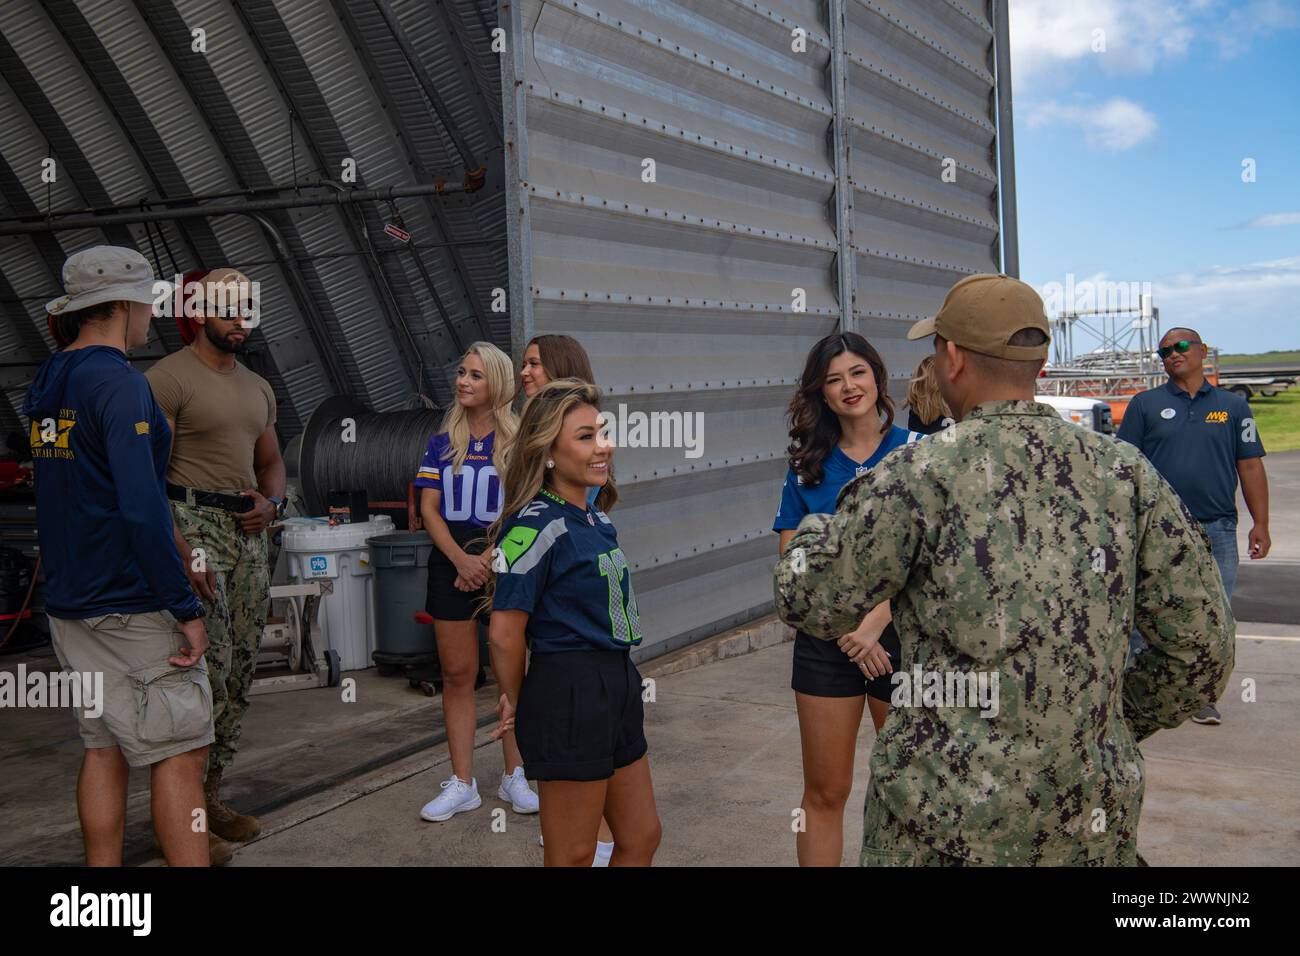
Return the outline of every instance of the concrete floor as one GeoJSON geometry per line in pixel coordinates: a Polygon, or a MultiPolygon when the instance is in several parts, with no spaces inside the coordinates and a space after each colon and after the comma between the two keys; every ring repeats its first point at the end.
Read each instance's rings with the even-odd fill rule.
{"type": "Polygon", "coordinates": [[[1300,451],[1266,455],[1264,460],[1270,488],[1270,533],[1272,545],[1268,558],[1255,561],[1248,560],[1248,536],[1253,522],[1242,498],[1238,493],[1238,547],[1241,563],[1233,601],[1234,614],[1241,621],[1280,623],[1300,625],[1300,599],[1297,595],[1297,587],[1300,583],[1300,451]]]}
{"type": "MultiPolygon", "coordinates": [[[[356,680],[356,702],[344,702],[339,688],[316,688],[254,697],[245,720],[240,752],[222,794],[239,807],[260,813],[351,779],[414,752],[425,752],[443,738],[441,702],[409,687],[406,679],[381,677],[372,669],[344,674],[356,680]]],[[[83,751],[74,716],[62,710],[0,709],[0,865],[80,864],[83,857],[75,800],[76,777],[83,751]]],[[[148,770],[130,771],[125,862],[142,862],[156,853],[149,816],[148,770]]],[[[56,666],[49,649],[22,657],[28,668],[56,666]]],[[[490,685],[479,692],[480,709],[486,721],[496,698],[490,685]]],[[[19,661],[9,657],[0,666],[13,670],[19,661]]]]}
{"type": "MultiPolygon", "coordinates": [[[[791,647],[788,643],[657,679],[657,702],[647,706],[647,734],[664,836],[657,865],[794,865],[794,839],[789,825],[801,791],[798,730],[788,681],[791,647]]],[[[1215,728],[1190,724],[1158,734],[1143,746],[1149,781],[1140,831],[1141,850],[1152,865],[1296,865],[1300,860],[1300,755],[1293,746],[1300,723],[1300,629],[1271,627],[1273,640],[1240,636],[1234,688],[1247,676],[1258,682],[1257,703],[1241,703],[1239,689],[1220,704],[1225,723],[1215,728]]],[[[267,835],[238,851],[233,865],[541,865],[538,818],[517,815],[494,796],[501,763],[499,746],[487,743],[475,753],[483,807],[438,825],[419,821],[418,810],[449,771],[443,747],[332,792],[267,815],[267,835]]],[[[874,735],[866,718],[858,749],[860,771],[845,819],[845,864],[854,864],[861,837],[860,809],[867,780],[865,767],[874,735]]]]}

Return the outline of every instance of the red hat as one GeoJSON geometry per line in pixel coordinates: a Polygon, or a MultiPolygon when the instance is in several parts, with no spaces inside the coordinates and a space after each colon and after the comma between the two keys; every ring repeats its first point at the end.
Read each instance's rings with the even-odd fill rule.
{"type": "Polygon", "coordinates": [[[71,342],[61,332],[62,323],[58,321],[59,317],[56,314],[47,312],[47,326],[51,337],[56,344],[59,350],[66,348],[71,342]]]}
{"type": "Polygon", "coordinates": [[[186,291],[190,288],[192,283],[199,283],[212,271],[205,268],[199,268],[185,273],[180,290],[182,307],[177,309],[175,317],[178,330],[183,342],[187,345],[191,344],[197,336],[199,326],[192,317],[185,315],[183,305],[186,291]]]}

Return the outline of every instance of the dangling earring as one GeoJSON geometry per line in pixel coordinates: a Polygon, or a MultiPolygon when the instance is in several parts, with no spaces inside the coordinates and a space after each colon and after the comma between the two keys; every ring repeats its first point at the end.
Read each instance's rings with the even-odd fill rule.
{"type": "Polygon", "coordinates": [[[546,467],[549,469],[553,469],[555,466],[555,462],[549,458],[546,463],[546,467]]]}

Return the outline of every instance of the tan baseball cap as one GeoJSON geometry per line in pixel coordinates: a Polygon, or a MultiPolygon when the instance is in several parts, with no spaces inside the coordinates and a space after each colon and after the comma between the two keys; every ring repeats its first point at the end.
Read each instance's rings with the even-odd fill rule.
{"type": "Polygon", "coordinates": [[[952,287],[935,316],[915,323],[906,336],[910,341],[937,335],[962,347],[983,354],[1017,361],[1042,360],[1048,357],[1048,345],[1046,341],[1040,346],[1016,346],[1007,344],[1012,335],[1025,328],[1036,328],[1051,337],[1042,299],[1030,285],[1004,274],[978,274],[964,277],[952,287]]]}
{"type": "Polygon", "coordinates": [[[242,272],[231,267],[221,267],[209,272],[197,281],[201,291],[201,302],[196,302],[195,306],[200,306],[205,314],[214,314],[211,309],[225,309],[227,318],[233,318],[235,314],[255,320],[259,306],[258,285],[242,272]]]}

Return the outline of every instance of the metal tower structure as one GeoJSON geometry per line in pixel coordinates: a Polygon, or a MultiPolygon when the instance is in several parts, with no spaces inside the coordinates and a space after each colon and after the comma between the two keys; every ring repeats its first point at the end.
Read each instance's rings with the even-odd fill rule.
{"type": "Polygon", "coordinates": [[[1051,360],[1043,374],[1039,390],[1044,393],[1112,399],[1128,396],[1159,384],[1164,378],[1163,366],[1156,352],[1161,336],[1159,309],[1154,306],[1151,294],[1142,293],[1137,307],[1067,311],[1050,320],[1052,343],[1051,360]]]}

